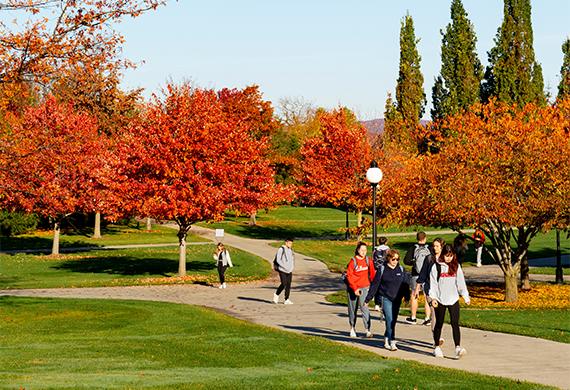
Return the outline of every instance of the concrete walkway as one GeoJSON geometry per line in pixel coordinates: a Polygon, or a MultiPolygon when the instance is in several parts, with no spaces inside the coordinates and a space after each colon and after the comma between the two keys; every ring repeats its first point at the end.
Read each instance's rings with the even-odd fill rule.
{"type": "MultiPolygon", "coordinates": [[[[189,285],[27,290],[2,290],[0,295],[53,297],[67,297],[164,301],[204,306],[250,322],[307,335],[323,337],[387,356],[496,376],[504,377],[570,389],[570,345],[541,339],[462,328],[462,345],[469,353],[461,360],[453,359],[454,349],[450,327],[445,324],[442,335],[446,341],[442,348],[445,358],[437,359],[432,356],[432,339],[429,327],[407,324],[401,316],[396,329],[399,351],[393,352],[383,349],[384,324],[379,319],[379,313],[371,310],[373,339],[364,338],[362,322],[358,320],[356,328],[359,338],[353,339],[348,336],[349,327],[346,307],[329,303],[324,299],[327,295],[345,288],[338,274],[330,272],[324,264],[313,258],[297,254],[291,296],[294,305],[283,305],[283,297],[277,306],[272,302],[273,294],[279,283],[275,273],[266,281],[243,284],[229,284],[226,290],[219,290],[217,286],[189,285]]],[[[226,234],[223,241],[225,245],[253,253],[271,262],[277,249],[268,245],[270,241],[246,239],[226,234]]],[[[480,267],[467,267],[465,271],[467,281],[503,281],[502,272],[496,264],[480,267]]],[[[214,240],[214,231],[194,226],[190,232],[214,240]]],[[[555,276],[530,274],[531,281],[553,280],[555,276]]]]}

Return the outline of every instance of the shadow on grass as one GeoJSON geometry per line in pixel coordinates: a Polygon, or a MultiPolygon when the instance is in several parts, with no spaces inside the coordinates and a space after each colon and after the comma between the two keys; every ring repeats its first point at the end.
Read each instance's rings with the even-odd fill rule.
{"type": "MultiPolygon", "coordinates": [[[[158,257],[148,258],[144,258],[128,256],[109,256],[95,259],[81,259],[64,261],[52,267],[53,269],[79,273],[98,274],[105,274],[129,276],[139,276],[160,275],[164,277],[170,277],[178,272],[179,261],[168,258],[162,258],[158,257]]],[[[212,268],[211,264],[207,262],[199,262],[193,261],[186,264],[187,272],[209,272],[212,268]]]]}

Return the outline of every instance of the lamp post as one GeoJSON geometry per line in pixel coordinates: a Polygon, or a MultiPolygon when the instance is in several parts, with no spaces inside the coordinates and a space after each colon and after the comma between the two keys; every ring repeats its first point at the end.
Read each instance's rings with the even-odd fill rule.
{"type": "Polygon", "coordinates": [[[372,246],[374,248],[377,244],[377,238],[376,215],[376,188],[378,184],[382,179],[383,175],[381,169],[378,168],[377,162],[373,160],[370,164],[370,168],[367,170],[366,175],[367,180],[371,183],[372,188],[373,192],[373,205],[372,209],[373,219],[373,242],[372,246]]]}

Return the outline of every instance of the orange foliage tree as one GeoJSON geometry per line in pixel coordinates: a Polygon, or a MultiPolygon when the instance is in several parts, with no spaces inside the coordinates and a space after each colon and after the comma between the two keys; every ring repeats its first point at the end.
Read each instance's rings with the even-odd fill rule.
{"type": "Polygon", "coordinates": [[[70,104],[57,104],[55,97],[50,97],[37,108],[28,108],[22,118],[10,116],[8,122],[4,122],[0,142],[0,180],[2,191],[0,195],[0,204],[12,211],[19,210],[28,212],[36,212],[50,218],[54,225],[53,254],[59,254],[59,229],[62,219],[70,214],[81,211],[90,211],[90,199],[101,198],[99,193],[104,173],[108,173],[105,157],[108,153],[108,139],[98,132],[96,120],[85,114],[75,112],[70,104]]]}
{"type": "Polygon", "coordinates": [[[477,227],[483,230],[490,244],[486,249],[505,274],[505,300],[509,302],[517,301],[517,277],[531,241],[539,232],[553,228],[569,228],[570,218],[570,101],[546,107],[531,103],[522,108],[492,101],[486,105],[476,105],[468,112],[447,119],[441,124],[450,134],[441,144],[440,153],[400,158],[397,171],[384,175],[382,199],[391,212],[384,218],[404,224],[445,227],[460,231],[467,227],[477,227]]]}
{"type": "Polygon", "coordinates": [[[288,197],[287,190],[274,183],[274,174],[267,156],[268,141],[266,137],[255,138],[246,121],[239,117],[230,117],[225,112],[222,104],[213,90],[203,90],[185,85],[179,86],[167,85],[164,101],[155,97],[145,108],[141,114],[141,120],[134,123],[119,147],[122,162],[117,169],[119,180],[118,190],[123,201],[123,209],[146,216],[177,221],[179,228],[180,257],[179,276],[186,276],[186,236],[192,225],[197,221],[222,220],[226,210],[231,209],[249,215],[263,208],[269,208],[288,197]]]}
{"type": "Polygon", "coordinates": [[[374,158],[367,131],[363,125],[357,121],[353,113],[345,108],[339,108],[329,112],[322,112],[319,117],[321,133],[313,138],[307,139],[301,149],[301,163],[297,178],[299,182],[298,193],[300,197],[313,204],[332,204],[337,207],[341,206],[358,213],[360,221],[362,211],[371,204],[371,188],[366,178],[366,172],[374,158]]]}

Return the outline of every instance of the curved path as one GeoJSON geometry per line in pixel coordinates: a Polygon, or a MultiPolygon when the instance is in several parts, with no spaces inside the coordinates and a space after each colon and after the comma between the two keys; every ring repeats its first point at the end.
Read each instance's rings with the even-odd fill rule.
{"type": "MultiPolygon", "coordinates": [[[[379,313],[371,311],[373,339],[364,338],[362,322],[359,317],[356,328],[359,338],[350,338],[346,307],[332,304],[324,300],[327,295],[345,288],[338,274],[330,272],[324,264],[313,258],[297,254],[291,296],[294,305],[283,305],[282,300],[276,305],[272,302],[273,294],[278,285],[278,277],[274,274],[266,281],[243,284],[231,284],[223,291],[216,286],[189,285],[27,290],[2,290],[0,295],[121,299],[131,299],[176,302],[208,307],[247,321],[288,331],[315,336],[319,336],[371,351],[377,354],[478,373],[504,377],[570,389],[570,344],[561,343],[535,338],[462,328],[462,345],[469,352],[462,360],[455,360],[450,326],[445,325],[442,334],[446,341],[442,348],[445,358],[437,359],[432,356],[431,333],[429,327],[407,324],[401,316],[397,328],[398,351],[393,352],[383,349],[383,337],[384,325],[379,319],[379,313]]],[[[226,234],[223,241],[225,245],[248,251],[272,262],[277,249],[268,245],[270,241],[247,239],[226,234]]],[[[496,264],[479,268],[470,267],[465,270],[467,281],[503,281],[502,273],[496,264]]],[[[192,233],[214,240],[214,231],[193,226],[192,233]]],[[[531,275],[531,281],[552,280],[553,276],[531,275]]]]}

